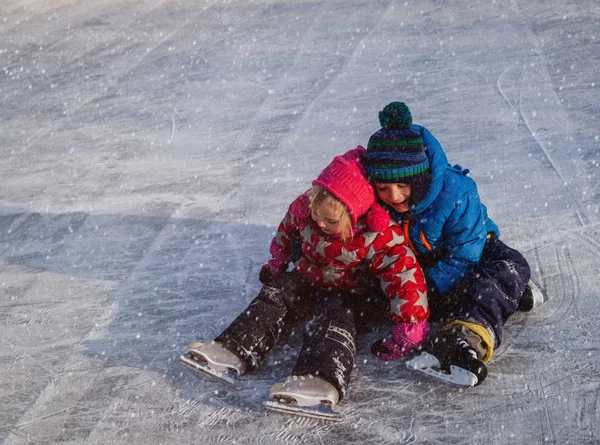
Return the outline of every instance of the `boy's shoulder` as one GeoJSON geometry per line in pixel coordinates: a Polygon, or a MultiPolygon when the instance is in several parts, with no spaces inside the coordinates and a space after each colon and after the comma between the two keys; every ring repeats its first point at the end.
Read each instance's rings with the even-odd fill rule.
{"type": "Polygon", "coordinates": [[[469,193],[477,193],[477,186],[475,180],[471,177],[470,170],[462,168],[459,164],[453,165],[448,164],[444,176],[443,192],[446,194],[459,195],[463,195],[469,193]]]}

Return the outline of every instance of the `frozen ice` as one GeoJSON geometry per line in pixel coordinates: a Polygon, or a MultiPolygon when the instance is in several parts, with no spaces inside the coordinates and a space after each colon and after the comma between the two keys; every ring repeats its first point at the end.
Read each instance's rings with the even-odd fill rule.
{"type": "Polygon", "coordinates": [[[600,3],[596,0],[430,1],[138,0],[5,0],[0,9],[0,441],[5,445],[28,443],[116,444],[257,443],[397,444],[402,443],[600,443],[599,315],[600,239],[600,129],[600,3]],[[348,420],[340,425],[265,412],[261,406],[271,384],[288,376],[298,349],[299,334],[280,346],[239,393],[196,376],[178,363],[177,357],[189,342],[214,338],[251,300],[259,288],[257,274],[268,255],[268,244],[288,205],[335,155],[362,144],[378,129],[377,112],[393,99],[407,102],[416,122],[429,128],[446,149],[450,162],[470,169],[490,214],[502,229],[502,239],[525,254],[538,280],[548,289],[551,300],[531,313],[514,315],[506,327],[504,342],[488,365],[490,376],[477,388],[461,391],[419,378],[405,369],[404,361],[386,363],[370,357],[369,345],[389,327],[359,338],[357,363],[348,397],[338,407],[348,420]]]}

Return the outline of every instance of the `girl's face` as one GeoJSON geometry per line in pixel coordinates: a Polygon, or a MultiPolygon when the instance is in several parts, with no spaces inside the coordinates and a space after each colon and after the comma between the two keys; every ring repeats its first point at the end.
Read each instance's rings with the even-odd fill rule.
{"type": "Polygon", "coordinates": [[[398,183],[376,183],[375,187],[378,197],[384,202],[395,210],[400,213],[406,212],[410,209],[409,202],[411,195],[411,188],[410,184],[398,183]]]}
{"type": "Polygon", "coordinates": [[[321,229],[325,233],[328,235],[341,235],[343,226],[342,221],[342,211],[338,208],[335,207],[330,203],[325,202],[318,205],[315,210],[311,211],[311,217],[321,229]]]}

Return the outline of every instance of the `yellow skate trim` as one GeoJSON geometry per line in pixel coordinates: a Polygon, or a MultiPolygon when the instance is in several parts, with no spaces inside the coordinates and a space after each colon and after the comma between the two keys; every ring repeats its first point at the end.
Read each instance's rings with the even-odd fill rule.
{"type": "Polygon", "coordinates": [[[493,342],[492,337],[489,332],[486,328],[478,324],[472,323],[457,320],[447,324],[444,328],[453,326],[460,325],[464,326],[479,336],[482,340],[486,347],[486,354],[481,360],[482,362],[486,362],[490,360],[493,354],[493,342]]]}

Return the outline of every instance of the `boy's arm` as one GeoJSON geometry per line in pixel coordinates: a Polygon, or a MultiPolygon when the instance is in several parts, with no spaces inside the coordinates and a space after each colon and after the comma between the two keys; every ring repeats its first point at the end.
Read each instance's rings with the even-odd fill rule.
{"type": "MultiPolygon", "coordinates": [[[[457,203],[444,225],[443,232],[444,241],[443,246],[445,251],[441,258],[434,263],[423,267],[430,288],[436,288],[441,295],[445,295],[458,284],[458,283],[476,263],[480,260],[487,236],[487,231],[480,199],[475,184],[471,189],[465,193],[457,203]]],[[[437,161],[446,163],[447,159],[439,142],[427,128],[417,125],[412,126],[421,133],[425,144],[433,155],[444,156],[437,161]]]]}
{"type": "Polygon", "coordinates": [[[474,265],[479,262],[486,241],[487,231],[484,217],[477,192],[475,191],[466,195],[458,202],[444,225],[443,232],[444,239],[443,246],[446,251],[444,256],[430,267],[424,268],[428,283],[434,284],[441,295],[445,295],[456,286],[474,265]]]}

